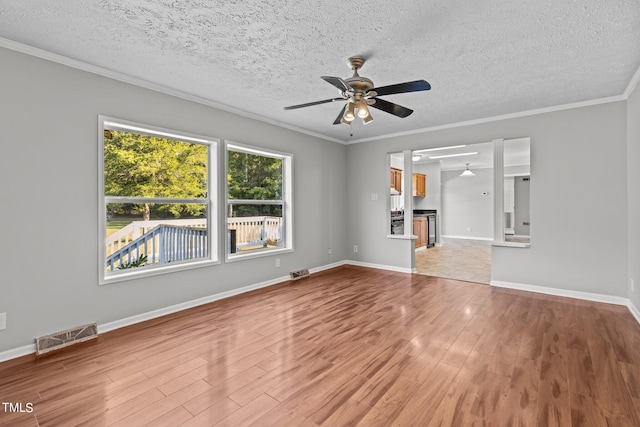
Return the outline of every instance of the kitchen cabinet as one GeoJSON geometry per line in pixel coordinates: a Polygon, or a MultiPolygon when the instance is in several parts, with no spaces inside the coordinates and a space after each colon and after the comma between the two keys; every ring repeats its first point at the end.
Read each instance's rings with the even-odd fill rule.
{"type": "Polygon", "coordinates": [[[398,195],[402,193],[402,170],[395,168],[391,168],[390,180],[391,186],[390,184],[391,189],[396,190],[398,195]]]}
{"type": "Polygon", "coordinates": [[[426,217],[413,217],[413,234],[417,236],[417,238],[415,241],[415,248],[421,247],[427,245],[428,239],[428,221],[426,217]]]}
{"type": "Polygon", "coordinates": [[[413,173],[413,196],[420,197],[426,197],[426,175],[419,173],[413,173]]]}

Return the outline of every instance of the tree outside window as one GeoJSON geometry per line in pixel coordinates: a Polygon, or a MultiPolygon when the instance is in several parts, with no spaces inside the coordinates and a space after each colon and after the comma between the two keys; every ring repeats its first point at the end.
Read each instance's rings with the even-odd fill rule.
{"type": "Polygon", "coordinates": [[[285,180],[287,169],[291,163],[291,156],[230,144],[227,148],[227,221],[230,243],[228,247],[229,253],[238,255],[286,248],[287,198],[285,180]]]}
{"type": "Polygon", "coordinates": [[[104,244],[101,250],[101,283],[120,280],[119,278],[145,274],[155,269],[173,269],[215,260],[215,245],[210,241],[214,212],[211,208],[212,175],[209,167],[216,142],[185,134],[101,117],[101,210],[102,214],[101,223],[104,244]]]}

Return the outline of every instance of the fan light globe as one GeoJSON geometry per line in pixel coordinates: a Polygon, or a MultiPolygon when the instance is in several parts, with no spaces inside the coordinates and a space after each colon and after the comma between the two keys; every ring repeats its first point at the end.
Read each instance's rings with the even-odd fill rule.
{"type": "Polygon", "coordinates": [[[349,102],[348,106],[344,114],[344,117],[346,121],[350,122],[354,120],[355,116],[355,104],[351,102],[349,102]]]}
{"type": "Polygon", "coordinates": [[[363,118],[363,119],[369,116],[370,115],[368,107],[365,101],[360,100],[357,104],[358,113],[358,117],[363,118]]]}

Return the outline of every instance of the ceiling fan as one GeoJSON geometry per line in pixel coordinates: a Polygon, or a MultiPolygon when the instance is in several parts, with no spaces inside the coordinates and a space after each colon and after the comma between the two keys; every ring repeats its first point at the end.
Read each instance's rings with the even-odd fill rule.
{"type": "Polygon", "coordinates": [[[345,79],[329,76],[321,76],[322,79],[339,89],[341,97],[285,107],[285,111],[338,101],[348,101],[345,105],[333,123],[334,125],[342,123],[349,124],[355,119],[356,115],[362,119],[365,125],[373,120],[368,107],[372,107],[404,119],[414,112],[412,110],[377,97],[386,95],[431,90],[430,84],[424,80],[419,80],[374,88],[374,84],[370,79],[360,76],[358,72],[365,62],[365,57],[354,56],[347,59],[347,64],[353,71],[353,76],[345,79]]]}

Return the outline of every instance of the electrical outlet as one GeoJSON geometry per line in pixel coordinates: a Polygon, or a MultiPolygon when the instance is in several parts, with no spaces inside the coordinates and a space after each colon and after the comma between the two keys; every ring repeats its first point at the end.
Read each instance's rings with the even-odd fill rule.
{"type": "Polygon", "coordinates": [[[328,250],[328,254],[332,254],[332,250],[330,247],[328,250]]]}
{"type": "Polygon", "coordinates": [[[630,288],[631,292],[634,292],[634,280],[632,277],[630,280],[630,288]]]}
{"type": "Polygon", "coordinates": [[[471,227],[467,227],[467,232],[471,232],[472,230],[472,228],[471,227]]]}
{"type": "Polygon", "coordinates": [[[372,193],[371,196],[371,200],[373,201],[377,201],[378,199],[378,194],[376,193],[372,193]]]}
{"type": "Polygon", "coordinates": [[[358,252],[358,247],[359,246],[355,245],[353,247],[353,252],[356,253],[358,252]]]}
{"type": "Polygon", "coordinates": [[[275,261],[275,265],[276,269],[278,267],[280,267],[280,258],[276,258],[275,261]]]}
{"type": "Polygon", "coordinates": [[[6,322],[7,314],[5,313],[0,313],[0,330],[2,330],[6,329],[6,322]]]}

